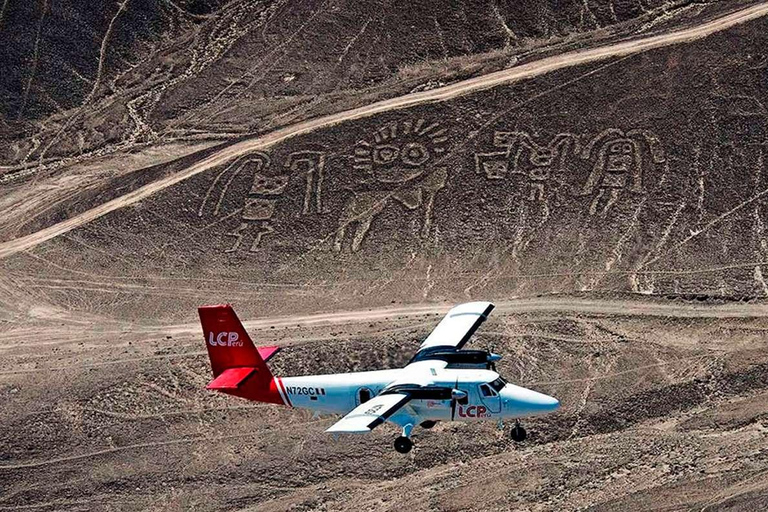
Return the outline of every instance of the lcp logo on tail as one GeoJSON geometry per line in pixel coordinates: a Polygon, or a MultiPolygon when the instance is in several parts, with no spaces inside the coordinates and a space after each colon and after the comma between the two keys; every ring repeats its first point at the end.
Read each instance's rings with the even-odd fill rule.
{"type": "Polygon", "coordinates": [[[214,332],[209,332],[208,338],[208,342],[210,346],[218,346],[241,347],[243,346],[243,342],[239,340],[239,334],[236,332],[220,332],[214,336],[214,332]]]}

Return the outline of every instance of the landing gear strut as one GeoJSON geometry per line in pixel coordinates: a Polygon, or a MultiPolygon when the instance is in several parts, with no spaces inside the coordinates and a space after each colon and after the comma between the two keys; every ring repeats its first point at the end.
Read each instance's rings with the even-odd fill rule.
{"type": "Polygon", "coordinates": [[[399,436],[401,437],[396,438],[394,442],[394,446],[396,451],[404,454],[410,452],[413,446],[413,443],[410,438],[403,436],[399,436]]]}
{"type": "Polygon", "coordinates": [[[413,443],[410,438],[411,433],[414,427],[413,423],[409,423],[404,425],[402,431],[402,435],[397,438],[394,442],[394,446],[396,451],[404,454],[410,452],[413,446],[413,443]]]}
{"type": "Polygon", "coordinates": [[[517,421],[511,431],[511,437],[513,441],[517,442],[521,442],[525,440],[527,435],[526,431],[517,421]]]}

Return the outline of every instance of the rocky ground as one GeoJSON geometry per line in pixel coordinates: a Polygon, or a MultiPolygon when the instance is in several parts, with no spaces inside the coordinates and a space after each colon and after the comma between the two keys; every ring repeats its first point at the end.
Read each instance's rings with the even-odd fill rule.
{"type": "MultiPolygon", "coordinates": [[[[595,291],[615,291],[678,296],[696,294],[737,300],[767,295],[764,203],[768,195],[765,148],[768,137],[765,40],[768,26],[762,17],[693,42],[575,66],[438,103],[418,105],[327,127],[205,167],[202,171],[48,240],[44,238],[0,261],[19,297],[65,305],[68,310],[134,319],[150,316],[169,321],[185,320],[200,301],[242,301],[252,314],[271,315],[325,310],[330,302],[340,309],[382,305],[382,299],[406,302],[595,291]]],[[[38,233],[62,220],[90,212],[111,199],[118,200],[230,149],[226,145],[149,167],[139,167],[144,155],[123,166],[114,160],[81,172],[10,183],[2,203],[4,218],[0,231],[8,242],[38,233]],[[113,174],[102,185],[93,173],[113,174]]]]}

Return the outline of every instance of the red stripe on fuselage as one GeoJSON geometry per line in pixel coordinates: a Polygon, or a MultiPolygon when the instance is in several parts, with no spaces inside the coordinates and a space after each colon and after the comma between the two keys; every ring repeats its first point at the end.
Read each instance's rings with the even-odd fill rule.
{"type": "Polygon", "coordinates": [[[277,381],[284,398],[285,401],[287,406],[293,407],[288,395],[287,391],[283,383],[281,378],[277,377],[275,377],[276,382],[277,381]]]}

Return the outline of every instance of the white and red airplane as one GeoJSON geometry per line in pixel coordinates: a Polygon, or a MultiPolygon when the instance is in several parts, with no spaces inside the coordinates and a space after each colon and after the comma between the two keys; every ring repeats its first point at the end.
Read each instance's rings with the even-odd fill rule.
{"type": "Polygon", "coordinates": [[[265,362],[279,349],[275,346],[256,348],[230,305],[200,306],[199,312],[214,377],[206,388],[250,400],[310,409],[319,412],[345,415],[326,431],[333,433],[366,433],[387,421],[401,428],[403,434],[394,441],[394,448],[401,453],[408,453],[413,445],[410,436],[414,427],[431,428],[439,421],[515,420],[515,426],[510,433],[515,441],[523,441],[527,434],[518,421],[522,417],[552,412],[559,407],[558,399],[506,382],[495,370],[495,364],[502,356],[481,350],[461,350],[494,308],[490,302],[472,302],[453,307],[421,345],[418,351],[404,368],[350,373],[288,377],[274,377],[265,362]]]}

